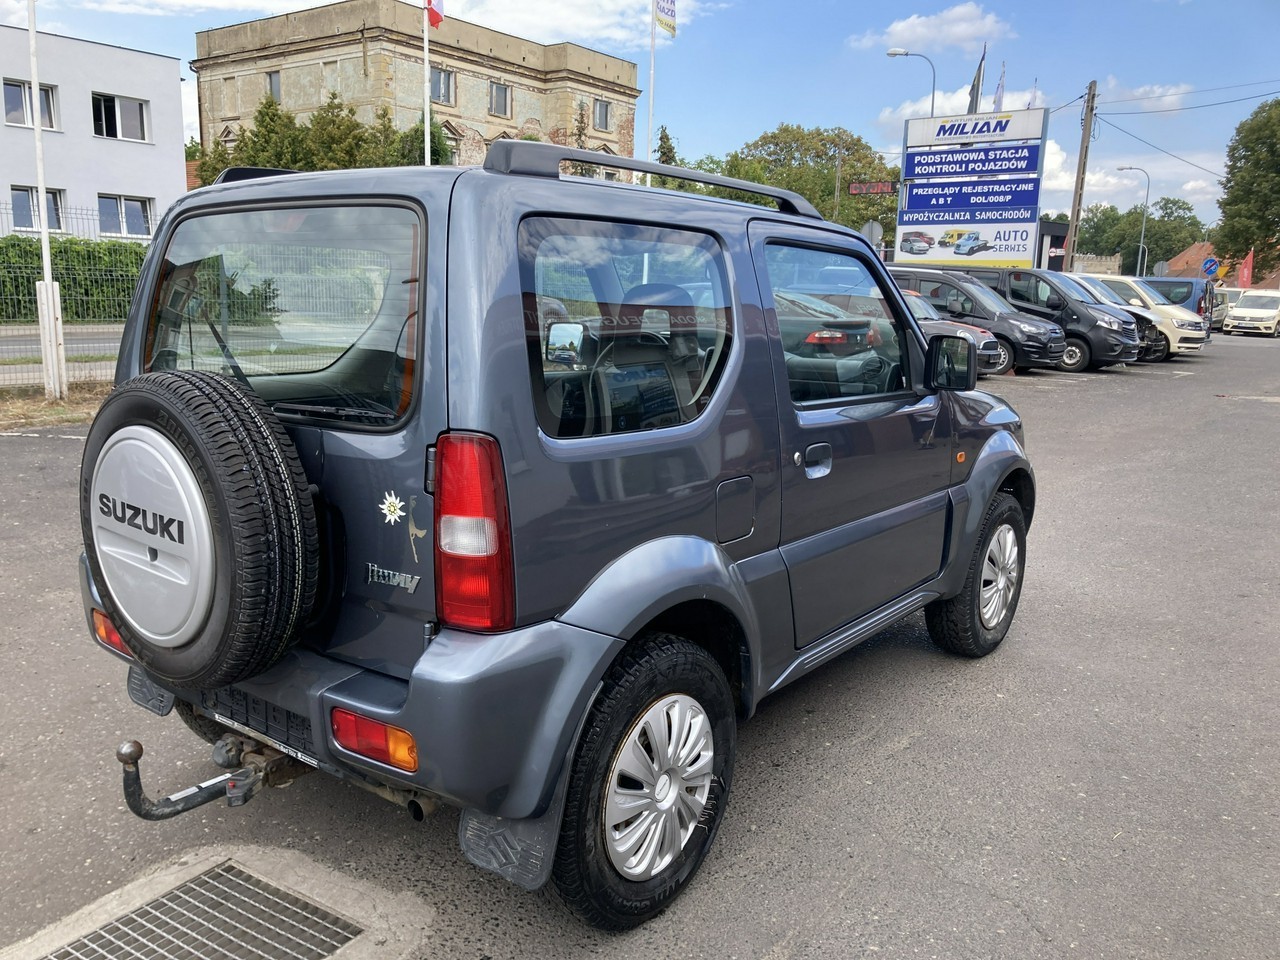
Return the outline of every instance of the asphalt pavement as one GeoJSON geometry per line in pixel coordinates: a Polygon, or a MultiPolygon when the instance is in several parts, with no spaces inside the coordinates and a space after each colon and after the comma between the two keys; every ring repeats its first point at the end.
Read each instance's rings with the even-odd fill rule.
{"type": "Polygon", "coordinates": [[[1005,644],[980,662],[951,658],[932,648],[919,617],[910,619],[768,699],[741,729],[734,787],[717,845],[691,887],[661,916],[628,935],[605,935],[583,927],[547,891],[531,894],[466,864],[456,841],[457,814],[445,809],[420,825],[386,802],[317,773],[238,810],[214,804],[165,823],[145,824],[124,809],[114,748],[134,736],[146,745],[142,779],[154,797],[215,775],[207,750],[174,716],[161,720],[130,704],[124,667],[88,640],[74,573],[80,542],[76,485],[83,427],[0,433],[0,643],[5,691],[0,703],[5,818],[0,819],[0,946],[19,940],[139,879],[222,848],[250,851],[262,863],[314,864],[315,884],[351,912],[385,899],[416,918],[422,936],[414,956],[438,958],[1028,958],[1199,958],[1255,960],[1280,956],[1280,483],[1280,342],[1217,336],[1201,356],[1082,375],[1042,373],[983,381],[1022,413],[1040,489],[1020,610],[1005,644]]]}

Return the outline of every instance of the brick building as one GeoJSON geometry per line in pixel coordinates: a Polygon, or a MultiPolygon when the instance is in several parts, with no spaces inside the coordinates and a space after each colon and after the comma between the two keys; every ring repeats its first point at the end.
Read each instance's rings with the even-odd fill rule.
{"type": "MultiPolygon", "coordinates": [[[[201,140],[206,145],[216,138],[231,146],[267,93],[300,120],[306,120],[336,90],[363,123],[371,123],[379,106],[388,106],[398,130],[414,125],[423,113],[422,5],[389,0],[344,0],[339,3],[199,32],[191,68],[197,74],[201,140]]],[[[442,123],[458,164],[478,163],[493,139],[529,137],[572,144],[578,110],[586,110],[586,147],[622,156],[633,156],[637,64],[569,43],[542,45],[450,17],[430,35],[432,117],[442,123]]]]}

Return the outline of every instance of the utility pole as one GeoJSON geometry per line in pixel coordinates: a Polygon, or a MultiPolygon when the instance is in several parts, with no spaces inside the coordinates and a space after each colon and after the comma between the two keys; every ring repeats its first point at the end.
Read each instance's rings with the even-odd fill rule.
{"type": "Polygon", "coordinates": [[[1072,204],[1066,249],[1065,265],[1067,270],[1073,270],[1078,236],[1078,228],[1087,166],[1089,145],[1091,140],[1096,99],[1096,81],[1090,81],[1086,95],[1082,123],[1082,133],[1077,172],[1072,204]]]}

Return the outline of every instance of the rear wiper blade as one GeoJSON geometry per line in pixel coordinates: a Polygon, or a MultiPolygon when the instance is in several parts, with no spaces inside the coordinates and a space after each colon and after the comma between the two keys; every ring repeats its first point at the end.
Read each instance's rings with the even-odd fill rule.
{"type": "Polygon", "coordinates": [[[301,414],[344,420],[368,420],[389,421],[397,418],[396,414],[380,410],[356,407],[286,402],[276,402],[272,407],[273,412],[301,414]]]}

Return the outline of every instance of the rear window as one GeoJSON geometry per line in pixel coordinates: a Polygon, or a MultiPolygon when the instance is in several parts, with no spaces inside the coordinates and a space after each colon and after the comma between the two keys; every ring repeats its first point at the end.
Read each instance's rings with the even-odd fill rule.
{"type": "Polygon", "coordinates": [[[405,414],[412,399],[417,335],[421,224],[417,213],[406,207],[371,205],[363,206],[324,206],[231,211],[196,216],[180,222],[168,241],[149,320],[145,369],[188,369],[217,371],[246,383],[281,413],[374,425],[391,424],[405,414]]]}
{"type": "Polygon", "coordinates": [[[711,399],[732,347],[731,297],[722,253],[715,239],[700,233],[613,222],[528,218],[520,225],[519,242],[525,327],[535,409],[542,431],[554,438],[588,437],[671,427],[697,418],[711,399]]]}

